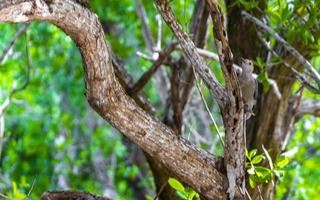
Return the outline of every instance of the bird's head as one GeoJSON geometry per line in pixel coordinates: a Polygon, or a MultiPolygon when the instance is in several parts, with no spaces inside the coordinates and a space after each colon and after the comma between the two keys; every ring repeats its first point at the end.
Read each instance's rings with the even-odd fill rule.
{"type": "Polygon", "coordinates": [[[252,73],[254,69],[254,66],[252,60],[248,59],[241,58],[241,65],[242,69],[246,71],[246,72],[250,72],[252,73]]]}

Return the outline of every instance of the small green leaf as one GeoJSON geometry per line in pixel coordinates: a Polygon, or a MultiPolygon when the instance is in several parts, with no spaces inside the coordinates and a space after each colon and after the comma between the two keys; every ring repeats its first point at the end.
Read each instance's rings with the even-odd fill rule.
{"type": "Polygon", "coordinates": [[[257,151],[257,149],[252,149],[249,153],[249,158],[250,160],[256,155],[257,151]]]}
{"type": "Polygon", "coordinates": [[[189,191],[188,195],[186,196],[188,196],[188,200],[193,200],[193,199],[197,193],[193,190],[189,191]]]}
{"type": "Polygon", "coordinates": [[[283,170],[275,170],[273,171],[276,177],[281,178],[283,176],[284,172],[283,170]]]}
{"type": "Polygon", "coordinates": [[[279,156],[277,159],[276,163],[276,167],[281,168],[282,168],[288,164],[289,163],[289,159],[284,156],[279,156]]]}
{"type": "Polygon", "coordinates": [[[177,195],[183,200],[187,200],[187,197],[185,193],[183,192],[177,191],[177,195]]]}
{"type": "Polygon", "coordinates": [[[264,159],[266,158],[262,155],[258,155],[254,157],[251,162],[253,163],[251,164],[258,164],[264,159]]]}
{"type": "Polygon", "coordinates": [[[148,200],[153,200],[154,198],[153,197],[149,195],[145,195],[145,199],[148,200]]]}
{"type": "Polygon", "coordinates": [[[252,176],[249,176],[249,184],[251,188],[254,188],[256,184],[255,183],[255,182],[252,178],[252,176]]]}
{"type": "Polygon", "coordinates": [[[268,181],[271,179],[272,175],[272,171],[269,169],[264,167],[258,166],[256,168],[255,166],[256,174],[257,176],[259,181],[263,182],[268,181]]]}
{"type": "Polygon", "coordinates": [[[169,178],[168,182],[171,187],[175,189],[175,190],[180,192],[185,193],[185,188],[178,180],[173,178],[169,178]]]}
{"type": "Polygon", "coordinates": [[[245,152],[246,158],[248,158],[249,160],[249,155],[248,150],[249,149],[245,148],[245,152]]]}

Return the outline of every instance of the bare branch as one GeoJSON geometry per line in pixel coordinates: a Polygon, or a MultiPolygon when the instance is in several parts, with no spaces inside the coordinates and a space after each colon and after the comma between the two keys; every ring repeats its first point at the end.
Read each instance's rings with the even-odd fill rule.
{"type": "Polygon", "coordinates": [[[147,17],[145,9],[143,5],[140,0],[135,0],[137,13],[141,21],[142,25],[142,29],[143,35],[147,48],[150,52],[153,52],[154,44],[154,43],[151,31],[149,27],[148,21],[148,17],[147,17]]]}
{"type": "Polygon", "coordinates": [[[205,109],[208,114],[209,115],[212,122],[213,123],[216,130],[222,146],[223,147],[225,146],[224,142],[222,138],[222,134],[220,132],[216,122],[214,119],[213,115],[212,115],[208,106],[201,91],[200,86],[198,82],[198,79],[194,69],[193,67],[194,77],[195,75],[196,86],[199,94],[205,107],[205,109]]]}
{"type": "Polygon", "coordinates": [[[155,0],[158,9],[160,13],[164,20],[170,28],[177,39],[182,48],[185,55],[189,60],[191,64],[195,66],[196,71],[209,89],[212,93],[220,107],[220,108],[224,108],[224,106],[229,100],[224,88],[219,82],[209,68],[203,59],[196,50],[196,48],[194,44],[186,32],[182,28],[182,27],[178,22],[167,0],[155,0]]]}
{"type": "Polygon", "coordinates": [[[27,29],[30,25],[28,22],[27,24],[25,24],[17,31],[12,39],[9,43],[4,49],[2,55],[0,57],[0,65],[6,57],[10,50],[13,46],[21,34],[23,34],[27,29]]]}
{"type": "Polygon", "coordinates": [[[152,62],[156,61],[156,59],[155,58],[144,53],[140,51],[138,51],[137,50],[136,55],[144,59],[152,62]]]}
{"type": "Polygon", "coordinates": [[[307,59],[302,56],[299,52],[286,41],[277,33],[271,28],[262,22],[258,19],[248,13],[244,11],[242,11],[242,15],[247,19],[251,21],[257,25],[261,28],[266,32],[267,32],[272,36],[280,43],[281,43],[286,50],[304,66],[310,74],[315,80],[319,85],[320,83],[320,76],[319,74],[307,59]]]}
{"type": "Polygon", "coordinates": [[[175,48],[175,44],[173,43],[171,44],[161,52],[159,52],[159,57],[153,64],[149,70],[141,76],[141,77],[132,87],[127,89],[127,91],[129,94],[134,96],[135,95],[139,93],[152,77],[157,70],[168,56],[175,48]]]}
{"type": "Polygon", "coordinates": [[[5,124],[4,115],[6,111],[10,105],[12,101],[12,98],[14,94],[21,91],[25,89],[29,83],[30,72],[31,64],[31,58],[29,52],[29,42],[28,38],[27,29],[29,25],[29,23],[24,26],[25,27],[27,28],[21,33],[26,33],[26,44],[27,64],[27,76],[25,82],[21,85],[23,86],[17,87],[16,81],[14,80],[13,84],[13,88],[5,100],[1,105],[0,103],[0,158],[2,153],[2,148],[4,133],[5,124]]]}
{"type": "Polygon", "coordinates": [[[318,116],[319,118],[320,114],[320,100],[318,99],[302,99],[297,115],[300,116],[308,114],[311,115],[318,116]]]}
{"type": "Polygon", "coordinates": [[[306,77],[305,77],[301,74],[291,65],[285,60],[274,50],[272,48],[267,41],[263,38],[262,38],[261,34],[258,34],[259,37],[262,43],[271,54],[281,59],[281,60],[285,67],[289,68],[297,79],[305,86],[310,90],[314,92],[315,93],[320,93],[320,87],[319,89],[314,87],[310,82],[311,81],[308,81],[306,77]]]}
{"type": "Polygon", "coordinates": [[[157,36],[157,40],[156,47],[155,47],[157,51],[158,49],[158,52],[161,48],[162,34],[162,24],[161,17],[158,13],[155,17],[157,22],[158,27],[157,34],[158,32],[157,36]]]}

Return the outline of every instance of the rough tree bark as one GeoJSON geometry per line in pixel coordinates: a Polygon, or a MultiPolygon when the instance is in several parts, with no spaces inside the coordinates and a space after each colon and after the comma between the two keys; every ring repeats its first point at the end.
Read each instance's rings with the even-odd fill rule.
{"type": "MultiPolygon", "coordinates": [[[[57,26],[73,39],[82,54],[84,64],[86,97],[92,108],[103,118],[116,128],[130,140],[138,145],[147,155],[154,173],[158,191],[166,182],[168,177],[172,176],[195,189],[206,199],[227,199],[227,190],[229,186],[229,197],[233,198],[233,194],[237,189],[236,198],[244,200],[244,151],[243,122],[244,118],[240,87],[232,65],[242,57],[252,59],[258,56],[266,59],[267,52],[259,41],[256,27],[251,23],[243,19],[241,15],[241,8],[236,6],[228,7],[228,35],[224,27],[224,16],[216,2],[212,0],[197,0],[195,12],[191,25],[192,37],[185,33],[176,19],[168,1],[164,0],[155,0],[158,9],[163,18],[174,34],[184,54],[182,58],[175,65],[184,76],[180,82],[173,76],[172,81],[172,95],[180,100],[180,96],[187,97],[177,104],[171,105],[174,114],[166,113],[170,119],[164,124],[153,116],[154,110],[143,95],[137,94],[141,90],[140,86],[129,84],[131,79],[123,70],[117,61],[105,39],[103,29],[96,15],[75,0],[0,0],[0,21],[17,23],[36,20],[47,21],[57,26]],[[180,136],[182,123],[182,118],[181,114],[185,107],[193,84],[193,66],[211,92],[220,108],[225,128],[226,138],[225,155],[224,159],[212,155],[198,148],[180,136]],[[225,81],[225,86],[219,83],[203,59],[199,54],[196,47],[203,47],[207,30],[207,19],[210,13],[214,26],[214,36],[225,81]],[[183,87],[182,81],[189,83],[183,87]],[[132,92],[132,86],[137,90],[132,92]]],[[[271,154],[274,159],[280,154],[285,145],[294,121],[307,112],[319,115],[319,104],[315,103],[311,108],[306,105],[307,100],[296,101],[292,94],[292,86],[296,79],[293,73],[286,68],[279,66],[271,69],[269,75],[274,76],[283,98],[278,99],[273,92],[259,93],[255,114],[247,124],[247,148],[261,148],[262,144],[273,150],[271,154]],[[289,77],[290,81],[281,78],[284,76],[289,77]]],[[[263,199],[273,199],[274,189],[271,184],[266,184],[261,188],[263,199]]],[[[266,7],[266,1],[259,1],[259,9],[251,11],[259,19],[264,14],[259,11],[266,7]]],[[[172,195],[173,191],[166,187],[165,192],[160,197],[167,200],[177,198],[172,195]]],[[[156,62],[150,72],[152,74],[159,68],[165,58],[156,62]]],[[[252,199],[258,199],[259,193],[255,190],[251,190],[252,199]]],[[[286,55],[282,55],[293,65],[294,59],[286,55]]],[[[230,6],[235,1],[227,0],[226,5],[230,6]]]]}
{"type": "Polygon", "coordinates": [[[137,144],[154,159],[166,166],[171,175],[188,184],[208,199],[226,199],[226,178],[221,171],[222,167],[222,160],[211,155],[199,149],[185,140],[177,137],[171,129],[167,127],[159,121],[145,112],[129,97],[126,94],[114,75],[110,48],[105,39],[103,30],[97,16],[89,10],[74,2],[69,0],[44,1],[42,0],[9,0],[7,1],[0,1],[0,21],[5,22],[25,22],[35,20],[44,20],[54,24],[60,28],[72,38],[79,48],[84,60],[85,82],[86,95],[89,103],[100,115],[132,141],[137,144]]]}
{"type": "MultiPolygon", "coordinates": [[[[268,75],[275,80],[279,88],[282,97],[280,99],[271,91],[264,93],[261,85],[260,88],[255,113],[255,117],[251,118],[247,123],[247,149],[258,148],[261,152],[262,144],[268,149],[272,149],[271,154],[273,161],[282,153],[292,130],[293,125],[300,113],[306,111],[305,103],[301,104],[299,109],[299,98],[295,98],[291,91],[294,83],[297,79],[291,71],[282,63],[273,67],[268,71],[268,75]]],[[[238,60],[242,57],[253,59],[259,56],[266,61],[268,50],[264,46],[258,36],[258,29],[252,22],[245,20],[241,14],[242,7],[236,6],[230,6],[235,2],[231,0],[227,0],[228,14],[228,30],[230,34],[230,44],[235,56],[235,59],[238,60]]],[[[274,199],[275,191],[275,186],[271,183],[260,186],[261,195],[264,200],[269,200],[274,199]]],[[[267,1],[259,1],[258,8],[250,10],[250,13],[259,19],[263,18],[265,13],[261,12],[266,9],[267,1]]],[[[284,51],[280,56],[290,64],[290,66],[296,66],[297,60],[284,51]]],[[[260,193],[257,188],[249,191],[252,199],[260,199],[260,193]]],[[[302,52],[308,57],[304,49],[303,45],[299,44],[297,38],[297,44],[294,44],[298,51],[302,52]]],[[[307,113],[316,111],[318,109],[313,109],[307,113]]],[[[301,102],[307,102],[303,100],[301,102]]]]}

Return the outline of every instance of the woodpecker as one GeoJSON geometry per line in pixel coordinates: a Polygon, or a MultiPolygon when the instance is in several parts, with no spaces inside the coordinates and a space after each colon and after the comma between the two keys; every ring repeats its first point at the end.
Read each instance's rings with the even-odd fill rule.
{"type": "Polygon", "coordinates": [[[257,83],[253,75],[254,66],[252,61],[248,59],[241,59],[241,65],[242,71],[239,77],[239,81],[242,93],[242,96],[244,104],[244,112],[247,120],[254,114],[252,110],[255,104],[256,104],[255,95],[257,88],[257,83]]]}

